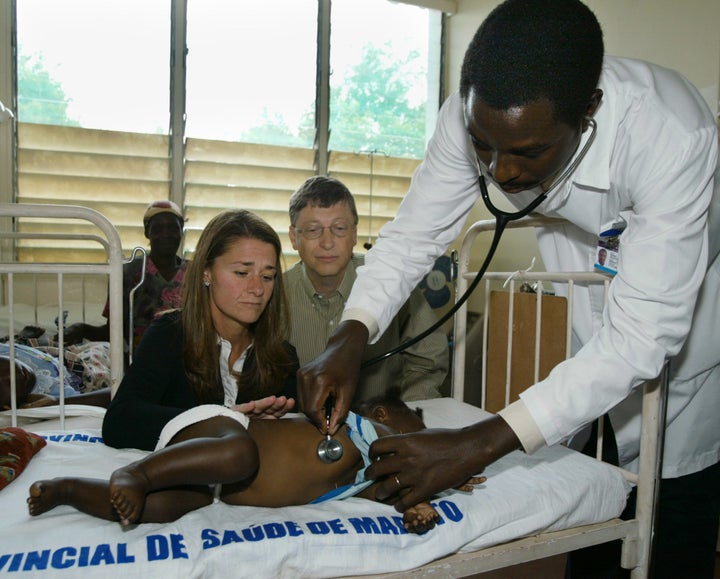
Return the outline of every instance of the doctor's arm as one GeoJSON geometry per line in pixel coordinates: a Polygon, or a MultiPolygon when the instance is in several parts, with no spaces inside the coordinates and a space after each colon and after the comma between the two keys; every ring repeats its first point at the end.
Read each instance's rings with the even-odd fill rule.
{"type": "Polygon", "coordinates": [[[358,381],[362,355],[368,340],[369,334],[368,328],[361,322],[354,320],[342,321],[329,340],[325,351],[298,371],[297,377],[299,406],[312,422],[325,431],[325,417],[324,406],[327,398],[334,398],[335,403],[331,414],[329,431],[333,435],[346,418],[358,381]]]}

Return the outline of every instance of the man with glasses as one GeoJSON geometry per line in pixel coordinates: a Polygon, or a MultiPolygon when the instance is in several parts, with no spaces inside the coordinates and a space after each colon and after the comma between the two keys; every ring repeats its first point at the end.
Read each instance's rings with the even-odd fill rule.
{"type": "MultiPolygon", "coordinates": [[[[294,249],[298,251],[301,261],[284,273],[291,318],[291,343],[296,349],[302,366],[324,351],[329,337],[335,331],[356,277],[356,269],[364,264],[364,256],[352,254],[357,241],[358,214],[353,196],[343,183],[331,177],[317,176],[309,179],[291,196],[289,208],[290,222],[289,235],[294,249]]],[[[354,403],[382,394],[391,385],[400,386],[402,397],[405,401],[438,397],[449,366],[448,341],[441,329],[401,353],[364,368],[354,398],[354,403]]],[[[420,291],[415,289],[379,341],[366,347],[362,360],[369,360],[416,336],[436,322],[437,318],[420,291]]]]}

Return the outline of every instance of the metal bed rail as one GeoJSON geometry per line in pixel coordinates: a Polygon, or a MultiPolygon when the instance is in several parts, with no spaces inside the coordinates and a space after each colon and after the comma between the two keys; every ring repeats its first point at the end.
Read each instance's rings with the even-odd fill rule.
{"type": "MultiPolygon", "coordinates": [[[[122,265],[123,261],[121,241],[117,230],[107,218],[97,211],[86,207],[68,205],[0,203],[0,217],[9,218],[4,222],[7,229],[0,232],[0,238],[12,243],[10,250],[5,245],[0,262],[0,274],[7,282],[6,293],[9,313],[8,332],[11,360],[14,356],[14,313],[16,302],[14,277],[21,274],[47,274],[57,277],[57,321],[61,382],[65,368],[63,357],[64,331],[64,277],[74,275],[106,275],[108,279],[110,344],[110,363],[111,391],[113,396],[123,376],[123,334],[122,265]],[[22,239],[80,239],[99,244],[105,252],[106,258],[103,263],[34,263],[18,262],[15,258],[17,242],[22,239]],[[94,225],[102,234],[24,233],[17,230],[17,218],[73,219],[94,225]]],[[[11,364],[11,388],[12,424],[17,425],[18,412],[16,404],[14,364],[11,364]]],[[[60,388],[60,426],[64,428],[65,408],[64,392],[60,388]]]]}
{"type": "MultiPolygon", "coordinates": [[[[667,362],[660,376],[644,384],[642,428],[638,474],[616,466],[631,484],[637,485],[637,504],[635,518],[625,521],[617,519],[603,523],[530,537],[474,553],[458,555],[463,573],[471,574],[506,566],[511,559],[513,564],[525,562],[617,539],[623,539],[622,566],[632,570],[631,576],[635,579],[647,577],[651,550],[657,486],[660,479],[669,370],[667,362]]],[[[540,286],[536,292],[535,350],[532,354],[534,366],[534,382],[539,381],[540,337],[543,301],[543,283],[559,282],[567,284],[567,326],[565,336],[565,357],[571,357],[572,319],[575,284],[601,284],[606,299],[611,279],[607,274],[591,272],[543,272],[515,271],[511,272],[488,272],[483,279],[485,292],[482,340],[481,398],[483,408],[487,397],[487,354],[490,293],[494,286],[508,286],[508,341],[506,353],[505,405],[510,403],[510,384],[513,370],[512,343],[514,317],[513,306],[517,284],[535,282],[540,286]]],[[[466,396],[465,387],[468,306],[466,301],[455,314],[452,384],[452,396],[462,402],[466,396]]],[[[471,225],[463,239],[458,260],[457,302],[475,277],[475,272],[469,272],[470,252],[480,233],[494,230],[496,220],[484,220],[471,225]]],[[[509,228],[561,226],[564,220],[532,216],[508,224],[509,228]]],[[[430,577],[444,564],[441,560],[405,576],[430,577]]],[[[601,461],[602,437],[599,433],[596,458],[601,461]]],[[[453,576],[462,576],[457,568],[453,566],[453,576]]],[[[602,418],[598,430],[602,433],[602,418]]]]}

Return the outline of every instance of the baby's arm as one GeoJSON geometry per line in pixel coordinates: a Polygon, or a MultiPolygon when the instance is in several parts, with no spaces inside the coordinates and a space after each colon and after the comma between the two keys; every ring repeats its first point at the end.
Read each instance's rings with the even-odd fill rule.
{"type": "MultiPolygon", "coordinates": [[[[432,505],[428,502],[422,502],[404,511],[403,516],[403,521],[405,529],[409,532],[421,534],[431,529],[440,521],[440,516],[432,505]]],[[[486,477],[481,476],[477,477],[472,477],[464,484],[455,489],[465,492],[472,492],[474,489],[474,485],[481,484],[486,481],[486,477]]]]}
{"type": "Polygon", "coordinates": [[[472,492],[474,489],[474,485],[483,484],[488,478],[484,476],[476,476],[472,477],[462,485],[455,487],[455,490],[466,492],[472,492]]]}

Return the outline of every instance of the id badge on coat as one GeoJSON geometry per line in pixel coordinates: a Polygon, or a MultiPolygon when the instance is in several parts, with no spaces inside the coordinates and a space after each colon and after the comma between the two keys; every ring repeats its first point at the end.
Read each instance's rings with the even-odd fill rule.
{"type": "Polygon", "coordinates": [[[604,225],[599,235],[596,250],[595,264],[594,265],[595,269],[612,275],[617,274],[619,259],[619,247],[620,237],[628,224],[620,217],[619,219],[604,225]]]}

